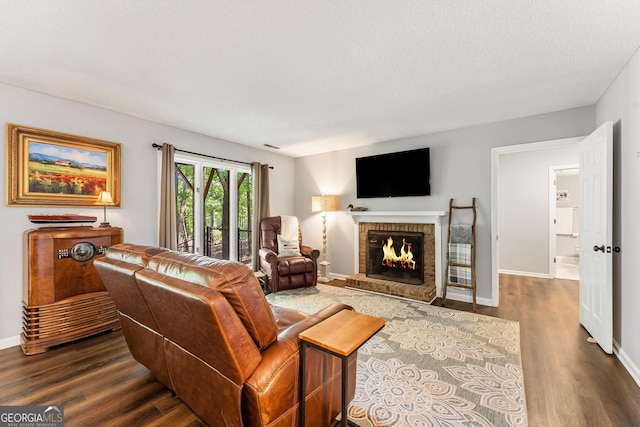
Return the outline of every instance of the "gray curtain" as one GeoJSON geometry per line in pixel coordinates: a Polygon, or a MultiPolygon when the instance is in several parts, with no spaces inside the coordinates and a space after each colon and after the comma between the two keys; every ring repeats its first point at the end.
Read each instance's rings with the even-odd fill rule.
{"type": "Polygon", "coordinates": [[[176,178],[174,157],[175,149],[171,144],[163,143],[161,150],[162,155],[161,174],[160,214],[159,235],[159,246],[174,250],[177,249],[176,203],[176,178]]]}
{"type": "Polygon", "coordinates": [[[259,259],[258,257],[260,232],[259,225],[261,219],[270,216],[269,174],[269,164],[252,163],[253,193],[254,206],[252,220],[252,266],[254,271],[258,271],[259,267],[259,259]]]}

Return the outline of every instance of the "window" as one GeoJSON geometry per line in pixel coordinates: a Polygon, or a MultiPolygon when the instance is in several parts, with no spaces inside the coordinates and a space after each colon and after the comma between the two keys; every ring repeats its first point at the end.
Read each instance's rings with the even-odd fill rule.
{"type": "Polygon", "coordinates": [[[249,166],[227,162],[221,163],[211,159],[175,154],[176,172],[176,195],[178,250],[206,255],[213,258],[235,260],[249,265],[252,259],[251,248],[252,231],[251,226],[251,216],[253,203],[251,170],[249,166]]]}

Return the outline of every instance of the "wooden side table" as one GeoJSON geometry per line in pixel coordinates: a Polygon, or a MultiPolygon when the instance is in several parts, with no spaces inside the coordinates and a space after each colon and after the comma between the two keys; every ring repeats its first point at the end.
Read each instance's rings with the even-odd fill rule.
{"type": "Polygon", "coordinates": [[[341,414],[341,425],[346,426],[350,425],[347,418],[348,370],[348,358],[385,325],[386,321],[383,319],[349,310],[343,310],[338,313],[324,320],[299,334],[300,346],[300,378],[299,401],[299,423],[300,427],[305,427],[305,394],[306,352],[307,346],[312,346],[342,359],[342,391],[341,414]]]}
{"type": "Polygon", "coordinates": [[[268,276],[261,270],[257,270],[259,271],[254,271],[254,274],[260,285],[265,295],[271,292],[268,288],[268,276]]]}

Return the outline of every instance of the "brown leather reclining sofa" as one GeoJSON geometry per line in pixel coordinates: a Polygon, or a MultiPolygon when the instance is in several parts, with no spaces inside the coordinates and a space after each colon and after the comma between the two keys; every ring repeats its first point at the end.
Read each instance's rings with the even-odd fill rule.
{"type": "MultiPolygon", "coordinates": [[[[94,265],[116,305],[126,341],[133,357],[148,368],[160,382],[170,389],[206,423],[212,426],[298,426],[299,347],[298,333],[342,310],[352,308],[342,304],[334,304],[313,315],[269,305],[251,269],[243,264],[147,246],[120,244],[109,247],[104,257],[96,259],[94,265]]],[[[338,358],[311,348],[307,352],[306,393],[306,426],[327,426],[340,411],[341,393],[341,365],[338,358]]],[[[349,401],[354,397],[356,359],[354,354],[349,365],[349,401]]]]}

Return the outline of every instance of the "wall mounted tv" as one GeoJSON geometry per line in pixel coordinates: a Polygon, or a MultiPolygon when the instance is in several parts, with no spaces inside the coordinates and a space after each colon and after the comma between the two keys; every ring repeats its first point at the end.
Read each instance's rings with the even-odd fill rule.
{"type": "Polygon", "coordinates": [[[429,148],[419,149],[371,156],[356,158],[356,172],[357,198],[409,197],[430,195],[430,171],[429,148]]]}

